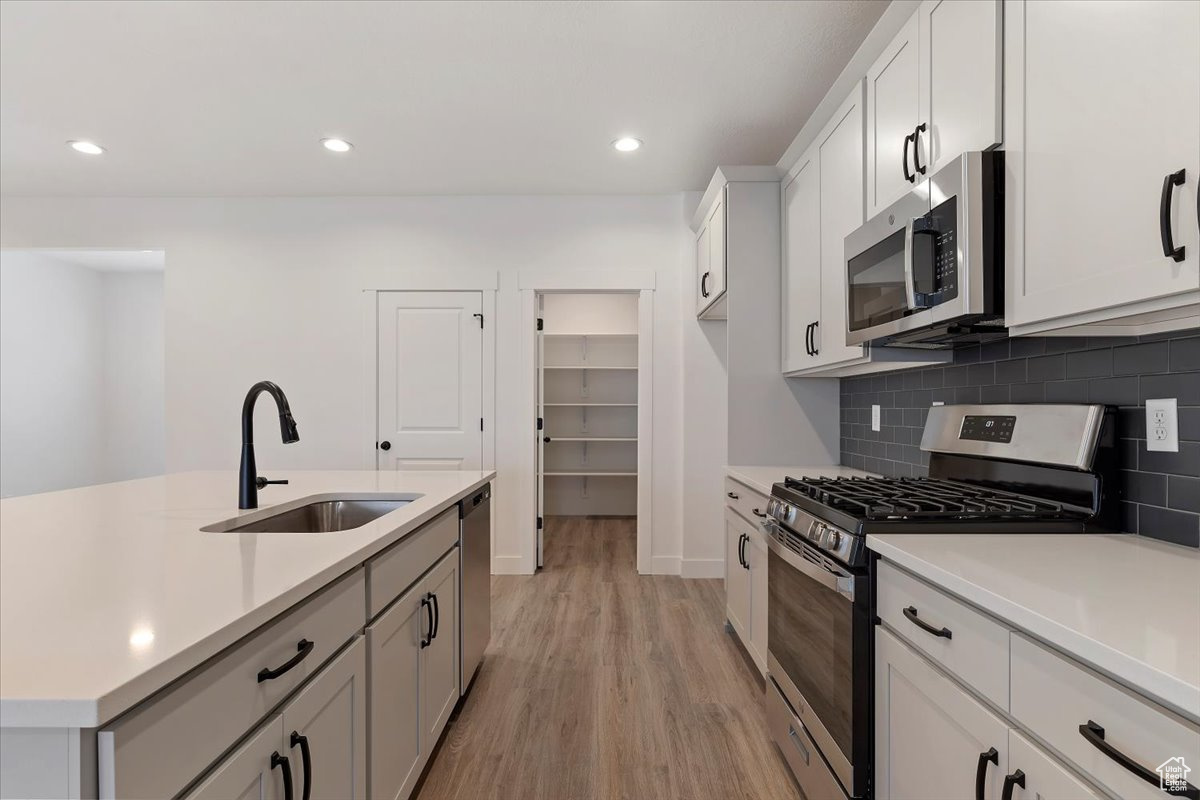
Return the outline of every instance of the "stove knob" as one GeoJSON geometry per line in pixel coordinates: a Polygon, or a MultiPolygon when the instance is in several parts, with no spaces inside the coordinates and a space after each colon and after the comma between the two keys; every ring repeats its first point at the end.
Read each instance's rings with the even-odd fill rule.
{"type": "Polygon", "coordinates": [[[835,529],[827,527],[826,531],[825,548],[831,550],[837,550],[842,542],[843,534],[839,531],[835,529]]]}

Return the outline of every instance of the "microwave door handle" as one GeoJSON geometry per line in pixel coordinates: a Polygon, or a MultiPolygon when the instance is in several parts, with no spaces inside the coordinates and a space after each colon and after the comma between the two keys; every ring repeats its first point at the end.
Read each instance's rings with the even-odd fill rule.
{"type": "Polygon", "coordinates": [[[911,310],[917,310],[913,261],[914,229],[915,219],[909,218],[905,226],[904,247],[904,282],[907,307],[911,310]]]}

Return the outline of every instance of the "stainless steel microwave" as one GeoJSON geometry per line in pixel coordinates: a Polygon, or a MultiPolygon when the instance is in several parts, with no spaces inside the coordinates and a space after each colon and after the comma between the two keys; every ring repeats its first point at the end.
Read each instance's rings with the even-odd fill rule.
{"type": "Polygon", "coordinates": [[[915,185],[912,191],[845,238],[847,344],[870,343],[897,347],[946,348],[965,342],[977,342],[1006,336],[1003,315],[1003,152],[967,152],[915,185]]]}

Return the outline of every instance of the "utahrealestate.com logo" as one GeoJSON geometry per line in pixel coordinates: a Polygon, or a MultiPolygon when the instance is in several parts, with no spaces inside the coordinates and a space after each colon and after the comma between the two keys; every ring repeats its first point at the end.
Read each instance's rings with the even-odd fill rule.
{"type": "Polygon", "coordinates": [[[1191,770],[1186,764],[1182,755],[1169,759],[1155,769],[1160,777],[1160,787],[1162,791],[1173,794],[1177,793],[1184,794],[1190,787],[1186,777],[1191,770]]]}

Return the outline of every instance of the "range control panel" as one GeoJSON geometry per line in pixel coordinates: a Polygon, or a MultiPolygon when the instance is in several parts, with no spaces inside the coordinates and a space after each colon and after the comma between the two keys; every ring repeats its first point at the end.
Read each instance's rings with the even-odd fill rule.
{"type": "Polygon", "coordinates": [[[965,415],[963,419],[958,439],[990,442],[1011,443],[1016,421],[1016,416],[1002,415],[965,415]]]}

